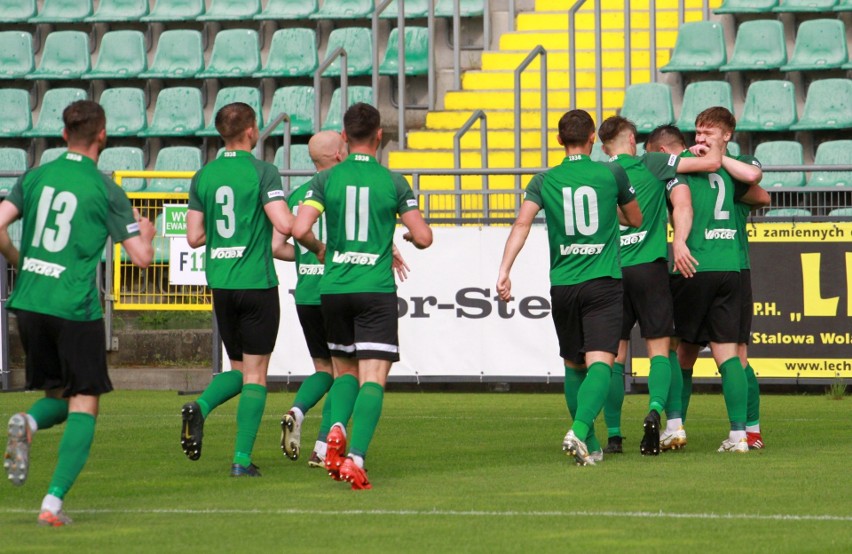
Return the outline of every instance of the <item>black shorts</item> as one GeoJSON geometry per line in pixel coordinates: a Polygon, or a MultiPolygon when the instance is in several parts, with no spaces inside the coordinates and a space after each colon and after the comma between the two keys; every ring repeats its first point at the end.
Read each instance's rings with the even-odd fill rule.
{"type": "Polygon", "coordinates": [[[96,396],[110,392],[114,389],[107,373],[105,331],[103,319],[91,321],[74,321],[39,313],[16,309],[19,332],[26,357],[26,388],[46,390],[61,388],[63,397],[70,397],[78,394],[96,396]]]}
{"type": "Polygon", "coordinates": [[[579,365],[585,364],[585,353],[596,351],[610,352],[614,355],[618,353],[619,335],[623,312],[622,280],[606,277],[588,281],[574,285],[560,285],[551,287],[552,316],[555,326],[562,358],[579,365]]]}
{"type": "Polygon", "coordinates": [[[331,355],[326,337],[326,331],[321,306],[317,305],[296,305],[296,309],[310,355],[313,358],[329,359],[331,355]]]}
{"type": "Polygon", "coordinates": [[[741,312],[739,272],[708,271],[697,273],[688,279],[679,274],[671,275],[671,288],[674,305],[675,335],[687,342],[700,344],[708,339],[712,342],[723,343],[737,343],[740,330],[740,316],[741,312]]]}
{"type": "Polygon", "coordinates": [[[235,361],[243,361],[243,354],[258,355],[268,355],[273,351],[277,337],[280,314],[279,298],[277,286],[267,289],[249,289],[245,290],[213,289],[213,306],[219,330],[229,359],[235,361]]]}
{"type": "Polygon", "coordinates": [[[744,269],[740,271],[740,293],[741,311],[738,343],[749,344],[753,317],[753,297],[750,273],[750,269],[744,269]]]}
{"type": "Polygon", "coordinates": [[[673,304],[669,282],[668,264],[664,258],[651,262],[622,268],[623,277],[622,281],[624,293],[624,312],[622,321],[621,340],[629,340],[632,328],[638,320],[642,337],[648,339],[670,337],[674,334],[674,325],[673,304]]]}
{"type": "Polygon", "coordinates": [[[328,346],[332,356],[362,359],[377,359],[395,362],[399,360],[398,319],[398,301],[396,293],[354,293],[350,294],[330,294],[321,296],[322,315],[325,321],[328,346]]]}

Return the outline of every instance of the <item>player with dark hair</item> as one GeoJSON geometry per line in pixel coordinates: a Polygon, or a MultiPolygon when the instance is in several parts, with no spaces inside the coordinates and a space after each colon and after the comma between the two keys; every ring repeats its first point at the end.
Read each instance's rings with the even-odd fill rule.
{"type": "Polygon", "coordinates": [[[396,287],[392,272],[392,244],[397,214],[408,229],[404,237],[420,249],[432,244],[432,231],[423,219],[410,187],[403,177],[382,167],[374,157],[383,137],[379,112],[368,104],[356,103],[344,114],[344,139],[349,143],[350,155],[346,160],[315,176],[294,224],[293,236],[311,251],[318,252],[313,226],[322,212],[326,215],[327,249],[323,278],[320,283],[321,307],[336,377],[329,393],[332,426],[327,438],[326,468],[334,479],[348,481],[354,489],[370,489],[371,485],[364,469],[364,460],[381,414],[385,385],[392,363],[399,360],[399,352],[396,287]],[[346,426],[351,416],[353,422],[348,456],[346,426]]]}
{"type": "Polygon", "coordinates": [[[14,414],[9,421],[4,466],[11,483],[22,486],[28,476],[30,443],[35,432],[66,422],[55,469],[38,518],[38,524],[57,527],[72,523],[62,508],[65,497],[85,465],[93,441],[100,396],[113,390],[107,371],[104,321],[95,277],[107,237],[122,243],[133,264],[145,268],[153,259],[152,239],[155,231],[151,222],[133,209],[124,191],[98,171],[96,162],[106,143],[106,117],[100,104],[85,100],[72,103],[63,112],[63,135],[69,150],[56,160],[25,172],[0,207],[0,251],[18,271],[15,287],[6,306],[16,314],[26,360],[27,389],[44,389],[46,394],[25,413],[14,414]],[[7,227],[21,216],[23,220],[20,254],[10,240],[7,227]]]}
{"type": "Polygon", "coordinates": [[[670,338],[674,333],[673,306],[668,281],[667,213],[665,183],[680,173],[715,171],[720,167],[722,152],[718,149],[701,158],[684,158],[657,152],[649,152],[640,157],[636,156],[636,127],[631,121],[620,116],[612,116],[603,122],[598,131],[603,151],[625,170],[635,191],[643,217],[641,227],[621,226],[621,259],[624,293],[624,310],[618,354],[614,363],[611,383],[604,412],[608,433],[608,443],[604,453],[622,453],[621,413],[624,396],[623,375],[631,330],[638,320],[651,363],[648,380],[649,398],[649,411],[643,423],[643,435],[639,451],[645,455],[658,455],[659,451],[661,413],[665,407],[672,377],[671,358],[677,354],[670,350],[670,338]]]}
{"type": "Polygon", "coordinates": [[[274,165],[256,159],[251,153],[257,142],[259,133],[255,113],[247,104],[237,102],[225,106],[215,115],[216,128],[225,141],[225,152],[196,173],[191,183],[187,219],[187,242],[194,248],[205,246],[205,269],[208,285],[212,289],[215,315],[232,370],[216,376],[198,399],[183,405],[182,412],[181,446],[189,460],[197,460],[201,454],[204,421],[213,409],[238,394],[237,429],[231,477],[260,477],[259,469],[252,462],[252,451],[266,402],[266,379],[269,360],[276,341],[280,314],[277,277],[272,258],[272,229],[284,235],[290,234],[293,218],[287,206],[278,171],[274,165]]]}
{"type": "Polygon", "coordinates": [[[589,156],[595,139],[595,127],[591,116],[583,110],[572,110],[563,115],[558,124],[558,141],[565,149],[566,156],[562,164],[534,177],[527,186],[523,203],[506,243],[496,287],[499,297],[506,302],[511,300],[510,270],[527,239],[535,215],[544,208],[550,249],[550,269],[552,314],[565,369],[565,399],[574,423],[563,439],[563,448],[581,465],[594,465],[603,455],[591,456],[587,443],[593,435],[592,424],[605,402],[620,333],[623,306],[619,246],[619,217],[634,228],[642,225],[642,215],[626,174],[620,165],[592,162],[589,156]]]}

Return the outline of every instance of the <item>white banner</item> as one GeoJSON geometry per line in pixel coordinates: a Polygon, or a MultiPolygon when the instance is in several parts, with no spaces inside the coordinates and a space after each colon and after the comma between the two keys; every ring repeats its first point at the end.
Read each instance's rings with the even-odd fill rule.
{"type": "MultiPolygon", "coordinates": [[[[473,379],[507,376],[526,377],[562,377],[564,372],[550,311],[549,258],[546,232],[543,227],[534,227],[512,271],[513,299],[510,303],[497,302],[495,287],[500,260],[510,229],[506,227],[434,228],[434,246],[421,251],[402,239],[402,230],[398,231],[395,242],[411,268],[408,280],[400,284],[398,292],[400,311],[399,326],[401,361],[393,365],[391,376],[418,378],[447,377],[473,379]]],[[[275,262],[279,277],[282,316],[275,350],[272,355],[269,374],[277,376],[299,376],[312,374],[313,368],[296,314],[292,293],[296,280],[294,264],[275,262]]]]}
{"type": "Polygon", "coordinates": [[[169,285],[199,285],[203,286],[207,284],[204,268],[205,258],[204,260],[205,247],[193,249],[189,245],[184,235],[164,238],[155,238],[155,242],[159,240],[169,240],[169,285]]]}

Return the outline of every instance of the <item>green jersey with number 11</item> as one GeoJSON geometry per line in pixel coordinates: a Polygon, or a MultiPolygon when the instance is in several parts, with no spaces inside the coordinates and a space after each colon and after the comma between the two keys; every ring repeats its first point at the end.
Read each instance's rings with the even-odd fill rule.
{"type": "Polygon", "coordinates": [[[397,216],[419,207],[410,187],[404,177],[381,166],[374,157],[356,152],[332,168],[316,175],[303,203],[325,213],[327,234],[325,272],[320,285],[321,294],[373,293],[396,292],[396,286],[392,270],[392,245],[397,216]]]}
{"type": "Polygon", "coordinates": [[[206,237],[205,268],[208,285],[210,288],[240,290],[272,288],[278,284],[271,251],[272,225],[263,208],[270,202],[285,200],[280,177],[274,165],[256,159],[251,153],[244,151],[227,151],[198,171],[192,179],[189,196],[189,209],[203,213],[206,237]]]}

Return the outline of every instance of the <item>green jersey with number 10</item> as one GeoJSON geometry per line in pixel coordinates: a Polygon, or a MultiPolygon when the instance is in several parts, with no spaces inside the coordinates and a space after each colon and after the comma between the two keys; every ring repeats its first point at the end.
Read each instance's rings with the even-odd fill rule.
{"type": "Polygon", "coordinates": [[[192,180],[189,196],[189,209],[203,213],[206,237],[205,268],[208,286],[217,289],[245,290],[270,288],[278,285],[271,249],[272,225],[263,207],[270,202],[285,200],[280,177],[274,165],[256,159],[251,153],[244,151],[227,151],[195,174],[192,180]]]}
{"type": "Polygon", "coordinates": [[[11,309],[20,309],[76,321],[93,321],[102,317],[96,278],[97,269],[108,234],[117,243],[139,234],[139,226],[134,217],[131,205],[124,191],[100,172],[92,159],[77,153],[67,152],[54,161],[29,171],[20,178],[6,200],[17,207],[23,219],[17,280],[7,305],[11,309]]]}
{"type": "MultiPolygon", "coordinates": [[[[297,278],[294,297],[296,305],[320,305],[320,285],[324,272],[324,265],[320,263],[315,254],[297,242],[294,243],[297,278]]],[[[295,216],[298,212],[299,206],[304,200],[307,193],[310,189],[312,181],[308,181],[292,191],[288,199],[288,205],[295,216]]],[[[314,226],[313,231],[318,240],[325,242],[326,238],[325,214],[321,214],[314,226]]]]}
{"type": "Polygon", "coordinates": [[[617,164],[592,162],[588,155],[572,155],[565,158],[562,164],[532,178],[525,191],[525,201],[531,201],[545,210],[550,250],[551,266],[550,277],[552,285],[572,285],[602,277],[621,278],[619,250],[619,226],[616,206],[626,204],[636,197],[623,169],[617,164]]]}
{"type": "Polygon", "coordinates": [[[396,286],[392,270],[392,245],[397,216],[419,207],[408,183],[402,176],[383,167],[372,156],[356,153],[332,168],[316,175],[303,203],[325,213],[327,233],[325,271],[320,286],[321,294],[372,293],[396,292],[396,286]]]}

